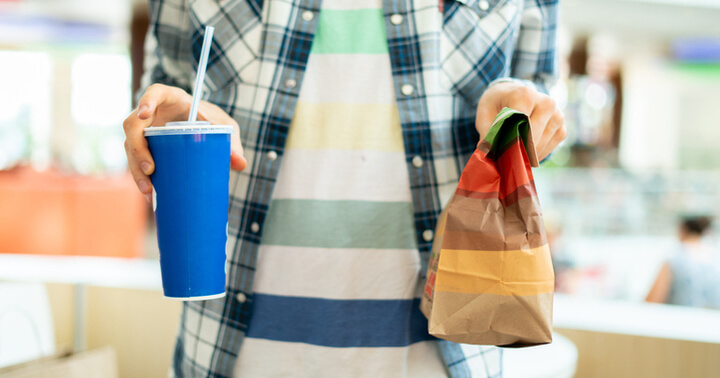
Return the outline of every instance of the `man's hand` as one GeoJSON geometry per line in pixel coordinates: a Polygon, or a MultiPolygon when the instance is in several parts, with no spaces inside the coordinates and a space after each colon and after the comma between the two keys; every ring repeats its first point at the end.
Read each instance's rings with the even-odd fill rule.
{"type": "MultiPolygon", "coordinates": [[[[150,203],[152,188],[149,176],[154,170],[154,163],[143,132],[144,128],[151,126],[163,126],[168,122],[188,120],[193,96],[179,88],[156,84],[148,88],[140,100],[137,108],[125,119],[123,126],[126,137],[125,146],[129,169],[139,189],[150,203]]],[[[197,119],[219,125],[232,125],[236,131],[231,137],[231,168],[238,171],[245,169],[247,162],[243,155],[243,151],[239,137],[239,126],[230,116],[217,106],[201,100],[198,112],[197,119]]]]}
{"type": "Polygon", "coordinates": [[[533,138],[536,148],[538,159],[541,160],[548,156],[565,138],[567,133],[564,122],[564,115],[556,106],[555,101],[548,96],[519,83],[509,82],[502,82],[489,87],[479,101],[476,118],[476,126],[481,138],[485,136],[498,113],[505,107],[511,108],[524,113],[529,116],[533,138]]]}

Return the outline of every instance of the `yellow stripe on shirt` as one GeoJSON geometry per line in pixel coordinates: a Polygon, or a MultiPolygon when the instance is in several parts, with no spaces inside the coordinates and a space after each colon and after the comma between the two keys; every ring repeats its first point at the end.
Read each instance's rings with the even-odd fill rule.
{"type": "Polygon", "coordinates": [[[366,104],[312,104],[299,101],[289,130],[286,149],[328,149],[357,150],[404,151],[401,128],[389,125],[400,125],[399,117],[396,105],[366,104]]]}

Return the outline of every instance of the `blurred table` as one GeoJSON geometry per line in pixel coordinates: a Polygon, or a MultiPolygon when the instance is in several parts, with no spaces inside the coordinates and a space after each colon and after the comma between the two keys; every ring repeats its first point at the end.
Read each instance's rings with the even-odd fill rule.
{"type": "Polygon", "coordinates": [[[19,282],[54,283],[72,284],[75,288],[74,304],[75,352],[86,350],[85,342],[87,333],[86,315],[87,301],[87,286],[93,286],[134,289],[162,291],[159,261],[155,260],[102,257],[72,256],[0,254],[0,281],[19,282]]]}
{"type": "Polygon", "coordinates": [[[38,255],[0,254],[0,280],[22,282],[42,282],[76,284],[107,287],[154,290],[162,290],[159,261],[136,258],[124,258],[73,256],[38,255]]]}

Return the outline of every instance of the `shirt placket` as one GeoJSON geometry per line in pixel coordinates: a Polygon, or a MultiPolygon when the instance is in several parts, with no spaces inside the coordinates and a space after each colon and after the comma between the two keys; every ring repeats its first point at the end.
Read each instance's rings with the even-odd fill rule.
{"type": "MultiPolygon", "coordinates": [[[[434,166],[431,142],[430,124],[428,115],[427,100],[423,79],[423,64],[438,64],[438,62],[423,62],[423,57],[415,23],[414,0],[384,0],[383,5],[387,38],[394,84],[396,101],[401,121],[406,162],[410,181],[414,211],[414,220],[417,242],[423,264],[422,273],[424,278],[428,255],[434,238],[434,230],[439,212],[439,200],[435,186],[434,166]]],[[[439,48],[439,29],[435,35],[435,40],[424,42],[439,48]]]]}
{"type": "MultiPolygon", "coordinates": [[[[235,364],[236,353],[242,343],[243,334],[246,330],[253,310],[253,282],[258,250],[261,243],[266,218],[283,155],[289,128],[297,103],[314,35],[317,29],[321,0],[304,0],[290,3],[282,1],[268,0],[263,6],[276,7],[290,6],[287,25],[266,26],[262,58],[264,67],[274,67],[268,95],[270,99],[258,126],[259,135],[255,151],[256,157],[251,168],[251,177],[238,232],[240,250],[235,254],[240,260],[230,265],[228,273],[228,298],[223,310],[223,317],[238,323],[232,327],[238,331],[229,331],[219,341],[218,350],[236,352],[224,354],[222,359],[215,358],[212,370],[230,375],[235,364]],[[284,27],[284,33],[276,30],[284,27]]],[[[268,10],[270,20],[285,11],[274,13],[272,8],[268,10]]]]}

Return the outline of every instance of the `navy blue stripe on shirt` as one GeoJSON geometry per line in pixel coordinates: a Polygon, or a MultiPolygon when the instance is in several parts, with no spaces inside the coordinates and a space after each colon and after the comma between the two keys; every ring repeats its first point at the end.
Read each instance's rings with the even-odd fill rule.
{"type": "Polygon", "coordinates": [[[289,342],[297,342],[330,347],[402,347],[425,340],[435,340],[428,333],[427,321],[419,309],[419,299],[409,300],[335,300],[315,298],[279,296],[255,293],[253,297],[254,301],[254,313],[249,324],[247,337],[289,342]]]}

